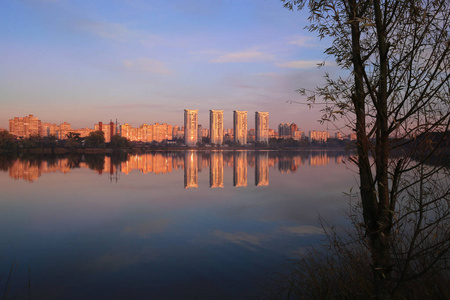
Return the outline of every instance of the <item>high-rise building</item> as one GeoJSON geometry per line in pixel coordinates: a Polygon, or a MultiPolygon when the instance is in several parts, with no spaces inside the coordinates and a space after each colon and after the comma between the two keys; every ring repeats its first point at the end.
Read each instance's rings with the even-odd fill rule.
{"type": "Polygon", "coordinates": [[[198,141],[201,142],[202,142],[203,138],[202,140],[202,135],[203,131],[201,123],[200,125],[199,123],[197,132],[198,136],[198,141]]]}
{"type": "Polygon", "coordinates": [[[57,136],[60,139],[65,139],[68,133],[73,131],[70,124],[66,122],[62,123],[59,126],[60,129],[57,136]]]}
{"type": "Polygon", "coordinates": [[[222,145],[223,141],[223,110],[210,110],[210,143],[215,144],[222,145]]]}
{"type": "Polygon", "coordinates": [[[267,112],[255,112],[255,128],[256,142],[263,142],[268,143],[269,119],[269,113],[267,112]]]}
{"type": "Polygon", "coordinates": [[[175,139],[184,139],[184,126],[179,127],[178,125],[174,125],[172,131],[172,138],[175,139]]]}
{"type": "Polygon", "coordinates": [[[233,116],[234,142],[238,144],[245,145],[247,144],[247,111],[235,111],[237,110],[233,111],[233,116]]]}
{"type": "Polygon", "coordinates": [[[111,121],[109,124],[103,124],[102,122],[98,122],[100,123],[94,125],[95,132],[96,131],[102,131],[104,132],[105,142],[107,143],[111,141],[111,137],[115,135],[116,133],[116,127],[115,123],[111,121]]]}
{"type": "Polygon", "coordinates": [[[156,123],[151,125],[144,124],[137,128],[133,128],[128,124],[121,125],[121,136],[126,138],[131,141],[152,142],[152,141],[161,142],[173,139],[173,130],[171,125],[164,123],[162,124],[156,123]]]}
{"type": "Polygon", "coordinates": [[[278,134],[280,138],[287,138],[291,137],[291,124],[287,123],[280,123],[278,127],[278,134]]]}
{"type": "Polygon", "coordinates": [[[302,131],[296,130],[298,131],[294,131],[293,134],[293,139],[297,140],[301,140],[305,138],[305,134],[304,131],[302,131]]]}
{"type": "Polygon", "coordinates": [[[329,133],[326,131],[309,131],[309,141],[311,142],[326,143],[329,137],[329,133]]]}
{"type": "Polygon", "coordinates": [[[291,137],[294,137],[296,132],[298,131],[298,126],[294,123],[293,122],[290,126],[290,129],[291,137]]]}
{"type": "Polygon", "coordinates": [[[188,145],[196,145],[196,144],[198,140],[198,110],[191,110],[185,109],[184,112],[184,126],[185,144],[188,145]]]}
{"type": "Polygon", "coordinates": [[[29,116],[23,117],[15,117],[9,120],[9,133],[18,137],[28,137],[31,135],[37,135],[42,134],[42,122],[36,117],[31,114],[29,116]]]}
{"type": "Polygon", "coordinates": [[[170,140],[172,140],[172,125],[171,125],[164,123],[163,124],[155,123],[156,124],[152,125],[153,133],[152,131],[153,139],[154,141],[159,142],[170,140]]]}

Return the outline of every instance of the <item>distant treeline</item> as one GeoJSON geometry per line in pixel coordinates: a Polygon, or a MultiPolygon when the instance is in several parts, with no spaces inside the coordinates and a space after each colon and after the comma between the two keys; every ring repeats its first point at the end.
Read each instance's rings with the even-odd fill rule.
{"type": "MultiPolygon", "coordinates": [[[[158,142],[131,142],[125,138],[118,135],[112,136],[110,142],[106,143],[103,131],[92,132],[86,137],[81,137],[80,134],[71,132],[67,134],[66,139],[58,139],[52,135],[43,137],[36,134],[26,138],[17,138],[6,131],[0,131],[0,152],[5,153],[61,153],[80,152],[103,153],[115,151],[140,150],[148,150],[169,148],[172,149],[186,149],[187,147],[182,139],[176,139],[168,141],[158,142]]],[[[292,138],[270,138],[268,143],[252,142],[245,145],[241,145],[231,141],[225,141],[223,145],[218,145],[210,144],[208,139],[204,139],[196,144],[196,148],[208,148],[225,147],[233,149],[244,149],[255,148],[278,149],[305,148],[344,148],[348,150],[353,148],[355,141],[331,139],[324,143],[314,142],[310,142],[306,140],[296,140],[292,138]]],[[[441,133],[435,132],[420,135],[416,139],[404,140],[391,140],[392,149],[400,155],[407,155],[408,149],[412,149],[421,146],[421,152],[425,153],[437,147],[443,153],[447,156],[450,156],[450,131],[441,133]],[[423,148],[424,144],[430,147],[423,148]]]]}

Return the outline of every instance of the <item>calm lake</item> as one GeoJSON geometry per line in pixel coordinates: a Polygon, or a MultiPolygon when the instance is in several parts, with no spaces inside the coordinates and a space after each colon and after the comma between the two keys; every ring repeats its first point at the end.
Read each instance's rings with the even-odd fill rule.
{"type": "Polygon", "coordinates": [[[0,158],[0,293],[3,293],[11,267],[14,263],[9,296],[27,300],[29,291],[32,299],[262,299],[287,260],[300,258],[307,247],[320,244],[324,237],[318,222],[319,214],[331,225],[345,225],[349,198],[344,193],[357,188],[357,174],[344,153],[319,151],[218,151],[214,152],[180,151],[118,156],[78,155],[59,157],[37,157],[14,159],[0,158]]]}

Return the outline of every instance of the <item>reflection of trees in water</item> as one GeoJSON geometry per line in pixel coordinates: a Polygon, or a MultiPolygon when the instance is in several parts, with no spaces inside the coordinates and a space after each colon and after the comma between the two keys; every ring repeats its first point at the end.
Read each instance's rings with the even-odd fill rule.
{"type": "Polygon", "coordinates": [[[67,157],[67,166],[71,169],[80,168],[80,164],[82,160],[82,155],[80,154],[69,154],[67,157]]]}
{"type": "Polygon", "coordinates": [[[0,170],[4,171],[8,171],[13,165],[17,158],[17,155],[13,154],[3,154],[1,155],[0,156],[0,170]]]}
{"type": "Polygon", "coordinates": [[[41,166],[43,160],[44,162],[46,158],[41,155],[37,154],[26,154],[28,155],[21,156],[19,157],[19,161],[20,161],[24,164],[26,164],[30,166],[41,166]]]}
{"type": "Polygon", "coordinates": [[[104,170],[105,164],[105,154],[88,154],[90,155],[85,155],[85,161],[89,168],[100,173],[104,170]]]}
{"type": "Polygon", "coordinates": [[[277,166],[277,169],[282,173],[294,172],[303,165],[320,166],[328,165],[332,161],[337,164],[342,163],[344,157],[350,156],[344,151],[313,150],[315,151],[281,151],[269,152],[269,166],[277,166]]]}
{"type": "Polygon", "coordinates": [[[122,162],[126,162],[128,160],[129,154],[124,152],[115,152],[110,155],[111,162],[115,167],[119,166],[122,162]]]}

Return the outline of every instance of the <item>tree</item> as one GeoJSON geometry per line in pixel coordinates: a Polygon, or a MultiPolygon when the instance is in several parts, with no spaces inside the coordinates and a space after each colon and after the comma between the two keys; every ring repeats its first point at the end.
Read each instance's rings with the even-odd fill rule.
{"type": "Polygon", "coordinates": [[[387,299],[408,283],[441,267],[448,268],[450,242],[449,209],[449,196],[448,169],[427,164],[427,160],[438,153],[444,134],[449,129],[450,73],[450,44],[449,33],[450,11],[448,0],[416,0],[394,1],[366,0],[282,0],[288,9],[302,9],[307,5],[310,13],[308,30],[318,32],[319,38],[330,37],[333,44],[324,52],[333,57],[346,75],[333,79],[327,73],[325,85],[313,91],[299,90],[313,103],[320,98],[331,104],[324,111],[323,121],[333,121],[340,117],[345,119],[349,128],[357,133],[357,158],[353,161],[358,167],[364,233],[371,255],[375,299],[387,299]],[[430,137],[439,131],[441,138],[435,143],[430,143],[430,137]]]}
{"type": "Polygon", "coordinates": [[[85,146],[89,148],[103,148],[105,145],[105,141],[104,132],[102,131],[95,131],[89,133],[88,137],[86,137],[85,142],[85,146]]]}
{"type": "Polygon", "coordinates": [[[112,136],[109,145],[112,149],[121,149],[126,148],[129,146],[129,142],[127,138],[121,136],[117,134],[112,136]]]}
{"type": "Polygon", "coordinates": [[[65,147],[73,149],[80,148],[82,144],[82,138],[80,137],[80,133],[70,132],[66,135],[65,147]]]}
{"type": "Polygon", "coordinates": [[[5,130],[1,130],[0,133],[0,152],[15,152],[17,149],[17,143],[15,137],[9,133],[5,130]]]}

